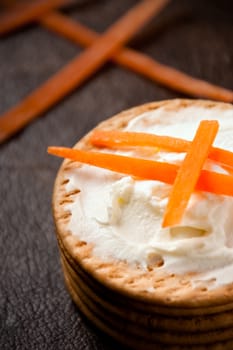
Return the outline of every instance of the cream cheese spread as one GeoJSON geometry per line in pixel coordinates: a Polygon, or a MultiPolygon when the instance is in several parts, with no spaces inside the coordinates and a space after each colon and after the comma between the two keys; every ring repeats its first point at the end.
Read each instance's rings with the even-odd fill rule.
{"type": "MultiPolygon", "coordinates": [[[[88,165],[84,165],[68,173],[69,182],[66,186],[66,190],[70,191],[77,188],[81,191],[73,203],[67,205],[67,209],[71,211],[71,218],[68,227],[71,232],[82,240],[94,243],[94,253],[104,259],[117,259],[124,260],[131,264],[139,264],[144,267],[157,265],[161,269],[175,273],[198,272],[203,280],[214,278],[217,285],[233,282],[233,197],[221,196],[205,192],[197,192],[193,193],[181,222],[178,226],[169,228],[162,228],[161,225],[171,186],[158,181],[150,181],[140,180],[88,165]]],[[[188,106],[175,111],[163,107],[141,114],[133,119],[124,130],[153,133],[160,135],[167,135],[192,140],[199,123],[203,119],[219,120],[220,126],[214,145],[229,150],[233,151],[233,109],[206,108],[194,106],[188,106]]],[[[114,151],[105,149],[104,151],[147,158],[179,164],[184,157],[184,153],[177,153],[154,150],[145,151],[141,154],[134,150],[120,150],[114,151]]],[[[205,167],[221,172],[226,172],[220,167],[207,160],[205,167]]]]}

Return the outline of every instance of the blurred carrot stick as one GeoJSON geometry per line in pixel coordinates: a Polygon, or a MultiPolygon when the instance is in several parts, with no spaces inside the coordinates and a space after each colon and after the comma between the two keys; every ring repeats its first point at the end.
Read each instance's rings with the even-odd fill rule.
{"type": "Polygon", "coordinates": [[[89,48],[84,52],[74,59],[36,90],[33,92],[20,103],[0,117],[0,142],[2,142],[21,129],[31,121],[37,117],[63,98],[86,80],[96,71],[124,44],[147,22],[166,5],[169,0],[144,0],[139,3],[114,24],[89,48]]]}
{"type": "Polygon", "coordinates": [[[36,0],[22,4],[14,6],[11,6],[10,10],[6,10],[0,17],[0,36],[6,35],[12,31],[37,19],[49,11],[64,5],[68,5],[75,2],[72,0],[39,0],[35,1],[36,0]]]}
{"type": "MultiPolygon", "coordinates": [[[[114,55],[113,60],[117,63],[146,77],[153,81],[154,81],[169,88],[194,97],[202,97],[225,102],[233,102],[233,91],[207,82],[203,80],[192,77],[187,74],[183,73],[176,69],[160,63],[154,59],[144,54],[131,49],[123,48],[114,55]]],[[[43,26],[65,37],[74,42],[83,46],[87,46],[92,45],[99,36],[98,34],[81,24],[55,11],[53,11],[39,20],[43,26]]]]}

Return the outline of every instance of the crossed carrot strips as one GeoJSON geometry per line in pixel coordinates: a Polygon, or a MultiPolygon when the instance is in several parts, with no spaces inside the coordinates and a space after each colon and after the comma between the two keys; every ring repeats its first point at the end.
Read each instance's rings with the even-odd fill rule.
{"type": "Polygon", "coordinates": [[[6,140],[61,100],[84,82],[110,59],[119,64],[147,77],[152,80],[177,91],[193,96],[197,96],[227,102],[233,102],[233,91],[226,89],[192,77],[175,69],[162,64],[140,52],[123,47],[150,19],[164,9],[170,0],[143,0],[130,10],[118,20],[104,33],[99,35],[83,25],[56,11],[57,8],[74,4],[75,0],[37,0],[8,10],[0,19],[0,36],[5,35],[25,24],[35,21],[47,28],[83,46],[89,46],[85,51],[73,59],[58,72],[14,107],[0,116],[0,144],[6,140]]]}
{"type": "Polygon", "coordinates": [[[170,163],[153,160],[127,156],[111,153],[87,151],[80,149],[52,146],[48,147],[48,153],[60,157],[102,168],[143,179],[155,180],[170,184],[172,185],[167,206],[164,215],[162,226],[165,227],[179,225],[181,221],[190,198],[192,194],[195,190],[209,192],[219,195],[233,196],[233,178],[232,174],[233,156],[232,152],[212,146],[219,128],[219,123],[215,120],[202,120],[199,125],[192,141],[165,136],[131,132],[118,131],[94,130],[89,139],[91,144],[98,147],[106,146],[111,148],[132,147],[153,147],[162,146],[162,149],[170,150],[178,152],[186,152],[184,159],[180,166],[170,163]],[[220,164],[224,169],[227,168],[228,174],[219,173],[203,169],[207,157],[220,164]]]}

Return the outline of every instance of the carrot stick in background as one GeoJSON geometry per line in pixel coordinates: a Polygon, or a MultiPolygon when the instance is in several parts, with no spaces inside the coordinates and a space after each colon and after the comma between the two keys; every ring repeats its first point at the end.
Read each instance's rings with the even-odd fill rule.
{"type": "Polygon", "coordinates": [[[25,126],[29,122],[37,117],[44,112],[85,81],[107,61],[114,53],[118,49],[126,42],[144,25],[157,13],[162,10],[169,0],[144,0],[139,3],[107,30],[96,42],[68,64],[44,84],[28,96],[23,101],[0,117],[0,142],[2,142],[25,126]]]}
{"type": "MultiPolygon", "coordinates": [[[[144,54],[131,49],[123,48],[115,54],[112,60],[117,63],[158,83],[176,91],[195,97],[202,97],[225,102],[233,102],[233,91],[224,88],[190,76],[176,69],[160,63],[154,59],[144,54]]],[[[39,22],[45,27],[69,39],[74,42],[83,46],[88,46],[94,43],[99,36],[98,34],[81,24],[55,11],[54,11],[39,19],[39,22]]]]}
{"type": "Polygon", "coordinates": [[[5,35],[16,29],[33,21],[34,21],[49,11],[62,6],[73,4],[75,3],[75,0],[36,0],[38,1],[32,0],[34,1],[28,1],[24,3],[15,6],[11,6],[10,11],[9,10],[4,13],[0,15],[0,36],[5,35]]]}
{"type": "MultiPolygon", "coordinates": [[[[164,162],[153,161],[140,158],[128,157],[114,154],[98,152],[92,152],[69,148],[52,146],[48,148],[48,153],[60,157],[106,169],[125,174],[138,177],[142,179],[156,180],[170,184],[173,184],[179,168],[177,165],[164,162]]],[[[210,192],[220,195],[224,195],[233,196],[233,176],[213,172],[202,169],[196,188],[198,190],[210,192]]]]}
{"type": "Polygon", "coordinates": [[[219,125],[217,121],[210,121],[204,120],[201,121],[194,138],[183,162],[180,167],[170,194],[167,206],[165,212],[162,225],[164,227],[174,226],[180,223],[189,200],[195,188],[203,166],[205,162],[217,133],[219,125]]]}
{"type": "MultiPolygon", "coordinates": [[[[101,130],[96,129],[90,136],[90,141],[94,146],[101,147],[118,148],[131,147],[129,146],[138,147],[157,147],[162,149],[171,151],[176,152],[187,152],[190,147],[192,142],[184,139],[167,136],[159,135],[137,132],[128,132],[112,130],[113,131],[101,130]]],[[[208,158],[220,163],[227,165],[229,167],[233,167],[233,152],[228,151],[220,148],[215,147],[211,147],[208,158]]]]}

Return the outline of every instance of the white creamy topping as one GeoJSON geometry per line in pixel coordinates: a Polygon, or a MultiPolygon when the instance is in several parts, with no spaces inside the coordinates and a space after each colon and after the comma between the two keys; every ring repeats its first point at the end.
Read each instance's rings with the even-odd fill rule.
{"type": "MultiPolygon", "coordinates": [[[[94,253],[104,259],[111,258],[125,260],[129,263],[138,263],[143,267],[157,265],[161,268],[174,273],[199,272],[202,280],[216,279],[215,286],[233,281],[233,197],[220,196],[205,192],[196,192],[192,195],[182,221],[179,226],[162,229],[161,225],[171,186],[157,181],[135,180],[129,176],[125,176],[106,170],[82,164],[80,168],[70,171],[67,192],[78,187],[81,191],[73,203],[66,206],[72,214],[69,226],[70,231],[81,239],[94,244],[94,253]]],[[[201,119],[212,119],[219,120],[220,126],[214,145],[223,148],[233,151],[233,110],[211,109],[192,107],[186,107],[177,111],[167,110],[162,107],[134,118],[129,124],[126,130],[152,133],[179,137],[191,140],[201,119]]],[[[116,153],[143,157],[180,164],[185,154],[157,151],[140,154],[130,151],[119,150],[116,153]]],[[[206,168],[212,168],[216,171],[225,172],[220,166],[213,165],[211,161],[207,161],[206,168]]]]}

